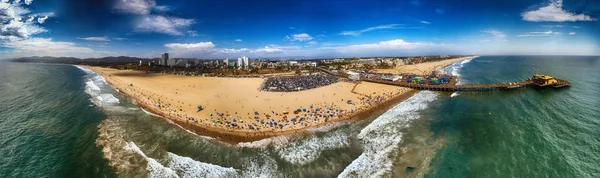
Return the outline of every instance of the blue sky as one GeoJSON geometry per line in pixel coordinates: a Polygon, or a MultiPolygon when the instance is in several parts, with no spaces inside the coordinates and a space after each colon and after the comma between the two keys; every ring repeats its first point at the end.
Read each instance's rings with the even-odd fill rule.
{"type": "Polygon", "coordinates": [[[577,55],[600,55],[600,49],[600,2],[592,0],[491,0],[487,1],[391,0],[376,1],[372,0],[296,0],[292,1],[276,0],[245,1],[223,0],[206,1],[202,0],[54,0],[50,1],[36,0],[0,0],[0,58],[31,56],[52,56],[97,57],[122,55],[144,57],[159,57],[160,53],[168,52],[175,57],[215,58],[247,56],[254,58],[264,57],[277,58],[309,58],[332,57],[430,55],[447,54],[471,54],[494,55],[512,54],[577,55]]]}

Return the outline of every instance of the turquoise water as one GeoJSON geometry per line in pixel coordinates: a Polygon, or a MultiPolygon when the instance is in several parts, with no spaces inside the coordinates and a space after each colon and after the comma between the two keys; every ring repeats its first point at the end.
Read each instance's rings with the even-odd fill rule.
{"type": "Polygon", "coordinates": [[[600,61],[597,57],[491,56],[478,58],[448,67],[446,72],[460,74],[461,84],[504,82],[523,80],[535,72],[548,74],[572,81],[573,87],[557,90],[539,90],[529,89],[507,92],[475,93],[456,93],[420,92],[379,116],[356,123],[337,123],[309,130],[309,134],[279,137],[235,145],[230,145],[211,138],[193,134],[162,118],[153,116],[136,106],[134,101],[120,94],[95,73],[66,65],[0,63],[0,155],[0,177],[337,177],[515,177],[600,177],[600,171],[600,98],[600,61]]]}
{"type": "Polygon", "coordinates": [[[432,121],[430,127],[435,136],[446,141],[445,145],[438,151],[433,159],[428,176],[435,177],[600,177],[600,59],[596,57],[525,56],[494,57],[480,57],[464,65],[460,72],[462,83],[488,83],[514,81],[519,81],[528,77],[534,73],[546,74],[571,81],[572,87],[558,90],[554,89],[538,90],[530,89],[508,92],[462,94],[449,98],[443,98],[434,102],[429,110],[432,121]]]}

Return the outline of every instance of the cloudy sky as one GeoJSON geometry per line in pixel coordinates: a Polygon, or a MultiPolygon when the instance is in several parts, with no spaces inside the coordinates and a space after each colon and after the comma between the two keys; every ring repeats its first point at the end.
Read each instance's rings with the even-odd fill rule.
{"type": "Polygon", "coordinates": [[[257,1],[237,0],[46,0],[0,0],[0,58],[31,56],[50,56],[97,57],[122,55],[144,57],[159,57],[160,53],[167,52],[176,57],[213,58],[248,56],[255,58],[261,57],[284,58],[308,58],[331,57],[431,55],[446,54],[493,54],[600,55],[600,0],[492,0],[486,1],[472,0],[448,1],[430,0],[353,0],[261,0],[257,1]]]}

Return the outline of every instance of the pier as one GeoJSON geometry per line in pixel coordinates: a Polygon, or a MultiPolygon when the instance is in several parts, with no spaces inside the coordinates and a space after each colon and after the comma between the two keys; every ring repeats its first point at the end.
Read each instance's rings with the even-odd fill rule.
{"type": "Polygon", "coordinates": [[[550,76],[545,75],[541,75],[535,74],[532,78],[519,82],[514,82],[495,84],[486,84],[464,85],[455,85],[453,81],[451,84],[423,84],[406,82],[400,81],[402,82],[378,79],[360,78],[361,81],[391,85],[399,86],[419,90],[441,91],[448,92],[480,92],[503,91],[514,90],[518,89],[529,88],[560,88],[567,87],[571,85],[569,81],[565,80],[556,79],[550,76]]]}

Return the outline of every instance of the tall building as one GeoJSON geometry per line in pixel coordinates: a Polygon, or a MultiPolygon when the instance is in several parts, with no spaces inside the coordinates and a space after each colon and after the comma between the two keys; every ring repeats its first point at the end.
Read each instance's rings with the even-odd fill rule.
{"type": "Polygon", "coordinates": [[[225,63],[225,66],[229,66],[229,60],[227,57],[224,61],[223,59],[223,63],[225,63]]]}
{"type": "Polygon", "coordinates": [[[169,54],[167,53],[165,53],[161,55],[161,58],[159,62],[161,66],[167,66],[167,62],[169,59],[169,54]]]}
{"type": "Polygon", "coordinates": [[[237,65],[238,63],[238,68],[241,69],[248,69],[249,63],[249,58],[245,56],[244,56],[240,58],[238,58],[237,65]]]}

